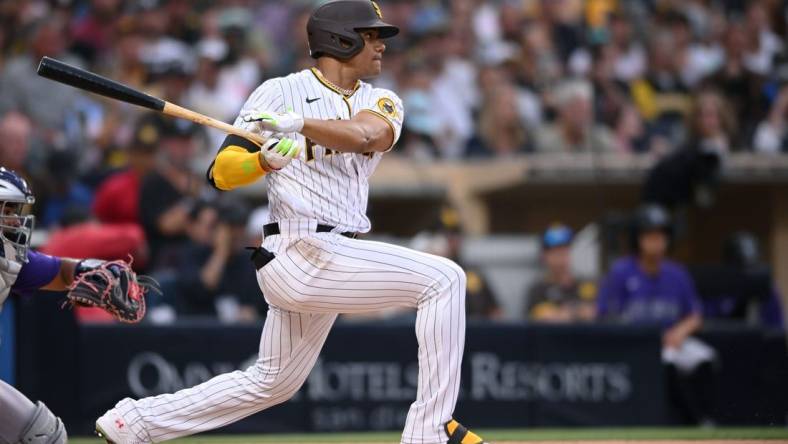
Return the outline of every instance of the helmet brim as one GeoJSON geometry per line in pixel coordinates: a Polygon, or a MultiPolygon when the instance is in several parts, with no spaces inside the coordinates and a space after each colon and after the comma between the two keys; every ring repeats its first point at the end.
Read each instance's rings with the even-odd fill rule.
{"type": "Polygon", "coordinates": [[[354,30],[357,31],[363,29],[374,29],[378,30],[379,38],[384,39],[396,36],[400,31],[398,27],[382,21],[379,19],[373,22],[359,26],[354,27],[354,30]]]}

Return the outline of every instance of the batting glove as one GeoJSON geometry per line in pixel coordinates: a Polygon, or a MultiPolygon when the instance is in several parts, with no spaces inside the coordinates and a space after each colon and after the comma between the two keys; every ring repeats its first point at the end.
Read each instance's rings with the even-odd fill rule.
{"type": "Polygon", "coordinates": [[[289,138],[278,139],[272,138],[266,141],[261,148],[261,152],[264,159],[270,169],[275,171],[280,170],[290,163],[293,159],[298,157],[300,153],[300,146],[297,141],[289,138]]]}
{"type": "Polygon", "coordinates": [[[295,133],[299,132],[303,129],[304,123],[303,117],[290,110],[282,113],[265,111],[253,111],[244,115],[242,118],[244,122],[251,123],[256,123],[258,127],[258,132],[267,131],[271,131],[281,133],[295,133]]]}

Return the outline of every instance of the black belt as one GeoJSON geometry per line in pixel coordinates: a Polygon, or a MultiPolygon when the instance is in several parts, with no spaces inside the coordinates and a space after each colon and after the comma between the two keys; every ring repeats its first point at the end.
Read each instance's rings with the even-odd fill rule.
{"type": "MultiPolygon", "coordinates": [[[[265,237],[273,235],[278,235],[281,233],[279,224],[275,222],[264,225],[263,229],[263,233],[265,237]]],[[[336,227],[324,224],[317,224],[316,231],[317,233],[326,232],[332,232],[336,227]]],[[[354,239],[359,235],[355,232],[344,232],[339,234],[343,236],[354,239]]]]}

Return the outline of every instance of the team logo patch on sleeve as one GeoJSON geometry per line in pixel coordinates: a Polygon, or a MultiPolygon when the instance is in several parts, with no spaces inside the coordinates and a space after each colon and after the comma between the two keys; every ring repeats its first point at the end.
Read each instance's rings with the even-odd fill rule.
{"type": "Polygon", "coordinates": [[[377,106],[381,113],[390,118],[395,119],[397,118],[397,111],[393,101],[386,97],[378,99],[377,106]]]}

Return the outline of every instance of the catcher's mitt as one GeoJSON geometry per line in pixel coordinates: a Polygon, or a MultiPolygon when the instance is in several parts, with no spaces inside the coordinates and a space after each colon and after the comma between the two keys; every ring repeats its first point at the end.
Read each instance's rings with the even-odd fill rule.
{"type": "Polygon", "coordinates": [[[99,264],[78,275],[68,288],[67,304],[102,308],[122,322],[131,323],[139,322],[143,318],[146,308],[144,295],[147,291],[152,290],[160,294],[161,292],[157,282],[149,276],[137,276],[128,263],[121,260],[118,260],[99,264]]]}

